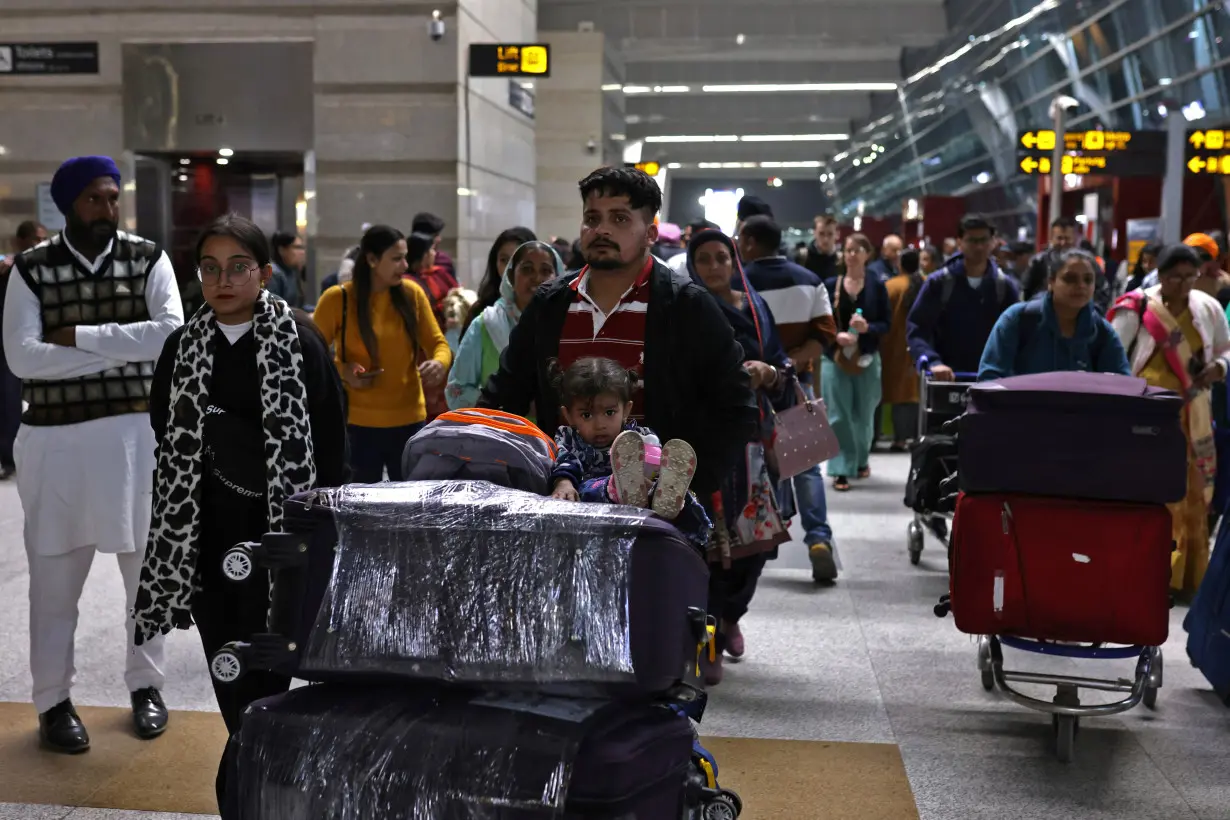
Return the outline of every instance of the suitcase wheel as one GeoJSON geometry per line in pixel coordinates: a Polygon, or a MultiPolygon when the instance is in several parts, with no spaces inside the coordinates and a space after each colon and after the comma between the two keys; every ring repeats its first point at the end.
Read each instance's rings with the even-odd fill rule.
{"type": "Polygon", "coordinates": [[[1149,709],[1156,709],[1158,693],[1163,681],[1163,658],[1161,649],[1157,648],[1153,650],[1152,666],[1148,682],[1143,693],[1142,703],[1149,709]]]}
{"type": "Polygon", "coordinates": [[[251,575],[254,568],[253,554],[248,544],[241,543],[232,547],[225,552],[222,559],[222,568],[224,576],[229,580],[235,582],[242,582],[247,580],[251,575]]]}
{"type": "Polygon", "coordinates": [[[741,799],[734,792],[727,790],[721,790],[716,796],[705,804],[702,816],[703,820],[736,820],[741,813],[742,809],[741,799]]]}
{"type": "Polygon", "coordinates": [[[209,666],[212,677],[220,683],[233,683],[243,676],[245,669],[239,644],[233,642],[224,645],[211,657],[209,666]]]}
{"type": "Polygon", "coordinates": [[[924,547],[924,532],[917,520],[913,520],[908,524],[907,533],[907,543],[911,565],[918,565],[920,562],[921,554],[924,547]]]}

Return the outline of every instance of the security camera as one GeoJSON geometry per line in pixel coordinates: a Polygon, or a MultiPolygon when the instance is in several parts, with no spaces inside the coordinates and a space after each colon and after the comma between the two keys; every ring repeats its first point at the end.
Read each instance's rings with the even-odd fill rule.
{"type": "Polygon", "coordinates": [[[439,42],[443,40],[446,34],[446,25],[439,10],[432,11],[432,17],[428,24],[428,33],[433,42],[439,42]]]}
{"type": "Polygon", "coordinates": [[[590,138],[586,144],[586,149],[588,153],[593,154],[597,152],[598,148],[597,142],[594,138],[590,138]]]}

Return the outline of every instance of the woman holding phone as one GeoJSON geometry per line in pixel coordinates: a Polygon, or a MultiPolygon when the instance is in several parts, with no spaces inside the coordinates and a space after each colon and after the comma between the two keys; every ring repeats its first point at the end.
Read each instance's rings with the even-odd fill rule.
{"type": "Polygon", "coordinates": [[[406,441],[423,426],[426,416],[424,391],[443,386],[451,360],[451,350],[436,321],[431,304],[419,285],[403,277],[408,268],[406,239],[398,230],[378,224],[365,232],[350,282],[331,288],[322,295],[313,318],[335,354],[335,361],[349,394],[348,428],[353,482],[379,483],[386,469],[390,480],[402,480],[401,457],[406,441]],[[421,364],[416,364],[420,349],[427,354],[421,364]]]}

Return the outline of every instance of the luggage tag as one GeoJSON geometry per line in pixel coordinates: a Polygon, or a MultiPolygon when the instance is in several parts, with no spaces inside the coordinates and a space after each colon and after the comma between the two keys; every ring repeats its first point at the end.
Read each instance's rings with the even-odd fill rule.
{"type": "Polygon", "coordinates": [[[708,658],[710,663],[716,662],[716,620],[711,616],[707,618],[706,627],[706,639],[697,645],[696,661],[695,666],[695,674],[698,678],[701,674],[700,664],[702,657],[702,653],[707,646],[708,650],[708,658]]]}

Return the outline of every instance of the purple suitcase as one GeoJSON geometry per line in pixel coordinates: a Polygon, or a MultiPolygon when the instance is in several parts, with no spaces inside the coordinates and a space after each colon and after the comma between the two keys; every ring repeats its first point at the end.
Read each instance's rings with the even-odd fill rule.
{"type": "Polygon", "coordinates": [[[1056,372],[1018,376],[971,386],[967,413],[959,421],[958,454],[959,487],[966,493],[1015,493],[1115,501],[1164,504],[1181,500],[1187,492],[1187,446],[1180,420],[1183,400],[1174,392],[1148,386],[1143,379],[1115,374],[1079,372],[1056,372]]]}
{"type": "Polygon", "coordinates": [[[359,688],[324,683],[253,703],[227,749],[227,793],[224,797],[226,820],[500,820],[547,818],[599,820],[670,820],[701,815],[706,804],[725,803],[735,810],[712,816],[736,817],[741,806],[731,793],[709,788],[693,757],[693,732],[690,722],[670,709],[646,703],[620,704],[530,696],[504,696],[444,689],[428,685],[359,688]]]}
{"type": "Polygon", "coordinates": [[[210,662],[214,678],[226,682],[251,669],[273,670],[311,681],[433,680],[476,687],[620,698],[669,693],[689,700],[698,688],[698,646],[707,640],[708,566],[699,552],[671,525],[642,510],[612,505],[563,502],[482,482],[417,482],[354,486],[303,494],[286,502],[286,533],[267,535],[260,545],[236,546],[224,556],[224,567],[273,570],[270,628],[247,643],[224,647],[210,662]]]}

